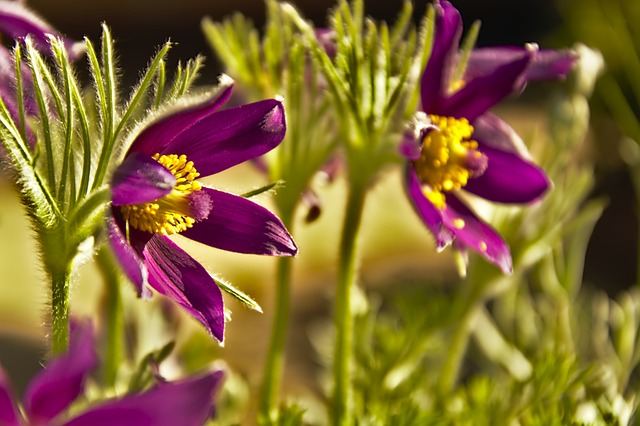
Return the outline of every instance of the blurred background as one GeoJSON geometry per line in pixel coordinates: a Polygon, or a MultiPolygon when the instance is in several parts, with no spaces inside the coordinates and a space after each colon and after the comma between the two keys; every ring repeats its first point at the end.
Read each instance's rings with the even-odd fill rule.
{"type": "MultiPolygon", "coordinates": [[[[158,46],[169,39],[176,43],[170,54],[169,70],[180,60],[185,61],[200,54],[208,58],[200,83],[213,84],[221,70],[201,32],[200,21],[204,15],[218,21],[236,11],[248,15],[260,27],[264,19],[264,3],[259,0],[213,1],[175,0],[32,0],[27,3],[55,27],[72,38],[99,40],[102,22],[109,25],[116,40],[124,83],[133,85],[158,46]]],[[[37,263],[37,253],[18,200],[8,183],[0,182],[0,327],[0,363],[9,371],[36,371],[40,357],[38,350],[43,339],[43,304],[47,300],[37,263]],[[23,342],[24,351],[16,351],[15,341],[23,342]]],[[[596,96],[593,101],[592,120],[597,143],[592,153],[596,160],[597,182],[593,197],[607,196],[609,203],[592,236],[585,267],[585,281],[613,293],[635,282],[637,232],[634,191],[627,165],[619,152],[620,129],[606,113],[601,99],[596,96]]],[[[450,252],[435,253],[430,235],[421,225],[398,188],[400,177],[392,171],[374,190],[365,217],[363,276],[364,287],[384,293],[395,282],[404,282],[428,272],[434,281],[447,282],[456,272],[450,252]]],[[[342,186],[340,182],[319,189],[325,208],[318,222],[298,228],[297,241],[301,249],[296,268],[297,281],[294,291],[294,327],[291,332],[291,373],[305,382],[313,352],[306,336],[315,319],[326,318],[330,306],[339,223],[342,212],[342,186]]],[[[227,328],[225,358],[234,360],[235,366],[252,381],[258,379],[269,330],[273,259],[241,256],[203,248],[180,239],[179,243],[203,262],[209,271],[219,274],[255,298],[266,310],[263,315],[248,311],[228,298],[233,317],[227,328]]],[[[461,0],[453,2],[461,13],[467,27],[477,18],[483,22],[477,45],[519,45],[534,40],[544,47],[558,48],[571,45],[578,40],[576,27],[565,13],[583,2],[552,0],[461,0]]],[[[523,135],[532,134],[544,126],[545,99],[556,86],[540,84],[529,88],[523,97],[506,105],[499,112],[523,135]]],[[[76,314],[96,312],[100,304],[101,281],[90,263],[84,270],[72,298],[90,300],[90,304],[71,303],[76,314]]],[[[206,183],[239,194],[264,183],[260,175],[249,167],[241,166],[216,177],[206,183]]],[[[298,0],[293,3],[318,26],[323,26],[327,9],[333,6],[333,0],[298,0]]],[[[366,12],[374,18],[392,20],[400,9],[400,1],[366,1],[366,12]]],[[[424,13],[426,2],[416,0],[416,22],[424,13]]],[[[268,196],[260,196],[257,201],[268,206],[268,196]]]]}

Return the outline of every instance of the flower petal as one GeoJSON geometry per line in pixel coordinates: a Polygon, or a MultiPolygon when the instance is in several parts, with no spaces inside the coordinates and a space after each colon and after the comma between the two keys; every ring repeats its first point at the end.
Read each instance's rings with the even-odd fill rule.
{"type": "Polygon", "coordinates": [[[523,158],[530,159],[530,154],[524,142],[513,128],[509,124],[493,113],[487,112],[478,117],[473,124],[474,129],[472,139],[479,141],[483,146],[487,146],[516,154],[523,158]]]}
{"type": "Polygon", "coordinates": [[[479,150],[488,157],[488,166],[483,174],[477,178],[470,179],[464,189],[483,198],[492,201],[504,203],[530,203],[539,198],[550,186],[549,180],[542,169],[512,153],[489,147],[479,142],[479,150]]]}
{"type": "Polygon", "coordinates": [[[440,210],[435,207],[423,194],[422,188],[413,166],[409,163],[406,168],[405,177],[406,189],[410,200],[416,212],[423,222],[432,233],[434,235],[438,249],[442,250],[451,243],[454,237],[453,233],[444,225],[443,219],[440,210]]]}
{"type": "Polygon", "coordinates": [[[21,425],[19,412],[12,394],[8,380],[2,368],[0,366],[0,425],[7,426],[17,426],[21,425]]]}
{"type": "Polygon", "coordinates": [[[136,250],[127,239],[122,230],[115,216],[111,215],[106,218],[110,245],[116,258],[120,264],[124,272],[133,284],[139,296],[146,298],[150,296],[150,293],[146,287],[148,280],[148,271],[141,254],[141,250],[136,250]]]}
{"type": "Polygon", "coordinates": [[[279,219],[267,209],[245,198],[209,188],[203,188],[211,198],[213,206],[208,218],[201,222],[197,222],[192,228],[184,231],[181,235],[210,246],[239,253],[280,256],[291,256],[296,254],[298,249],[290,234],[279,219]]]}
{"type": "Polygon", "coordinates": [[[148,155],[143,153],[135,152],[127,156],[114,172],[112,178],[110,186],[112,193],[112,204],[115,206],[139,204],[150,202],[170,193],[176,184],[176,178],[168,169],[152,158],[148,155]]]}
{"type": "Polygon", "coordinates": [[[219,387],[224,376],[223,372],[219,371],[204,376],[200,378],[160,384],[152,389],[140,394],[126,396],[118,400],[107,402],[86,412],[67,422],[62,426],[110,426],[114,425],[123,426],[201,426],[205,424],[212,412],[214,395],[219,387]]]}
{"type": "Polygon", "coordinates": [[[98,358],[93,348],[94,341],[92,327],[88,321],[77,325],[71,337],[68,351],[49,363],[44,371],[40,372],[30,383],[25,393],[24,404],[29,419],[35,424],[46,424],[70,405],[84,390],[84,384],[85,376],[98,366],[98,358]]]}
{"type": "Polygon", "coordinates": [[[524,73],[533,57],[534,51],[526,50],[518,59],[497,68],[490,74],[476,78],[465,83],[463,87],[446,100],[438,114],[458,118],[467,118],[472,124],[475,119],[511,94],[521,91],[525,85],[524,73]]]}
{"type": "Polygon", "coordinates": [[[451,78],[457,57],[459,43],[462,31],[462,19],[457,9],[449,1],[435,1],[436,18],[434,39],[430,55],[421,79],[421,93],[422,109],[429,114],[445,115],[440,110],[441,105],[449,90],[452,83],[451,78]]]}
{"type": "Polygon", "coordinates": [[[443,219],[446,226],[455,231],[455,244],[464,250],[465,248],[469,248],[475,251],[500,268],[506,274],[512,273],[512,261],[509,248],[506,243],[495,230],[481,220],[469,209],[451,193],[447,193],[447,205],[443,211],[443,219]]]}
{"type": "Polygon", "coordinates": [[[151,156],[157,153],[165,153],[165,148],[171,144],[183,132],[215,112],[230,98],[233,85],[233,81],[229,77],[223,76],[217,89],[208,100],[196,105],[172,111],[146,127],[142,131],[135,139],[129,149],[129,153],[134,152],[143,152],[151,156]]]}
{"type": "Polygon", "coordinates": [[[201,322],[214,337],[222,343],[224,336],[224,312],[222,295],[220,289],[205,269],[195,260],[166,237],[154,235],[146,245],[143,251],[149,272],[149,283],[155,290],[181,305],[194,317],[201,322]]]}
{"type": "Polygon", "coordinates": [[[69,57],[72,61],[78,58],[85,50],[84,44],[61,36],[52,26],[26,7],[18,2],[6,1],[0,1],[0,32],[9,36],[10,38],[18,40],[30,35],[35,45],[41,52],[49,54],[50,50],[48,34],[61,38],[68,52],[69,57]]]}
{"type": "Polygon", "coordinates": [[[193,160],[198,171],[203,176],[214,174],[236,165],[264,154],[276,147],[283,140],[286,130],[285,114],[283,104],[279,101],[270,99],[253,103],[230,108],[213,113],[182,132],[167,145],[163,152],[169,154],[185,154],[188,158],[193,160]]]}
{"type": "MultiPolygon", "coordinates": [[[[525,78],[528,81],[558,79],[566,77],[573,67],[578,57],[575,52],[568,50],[541,49],[535,53],[532,61],[526,71],[525,78]]],[[[472,50],[470,54],[465,72],[464,80],[467,81],[477,77],[490,74],[498,67],[516,60],[527,49],[526,47],[506,46],[497,47],[477,48],[472,50]]]]}

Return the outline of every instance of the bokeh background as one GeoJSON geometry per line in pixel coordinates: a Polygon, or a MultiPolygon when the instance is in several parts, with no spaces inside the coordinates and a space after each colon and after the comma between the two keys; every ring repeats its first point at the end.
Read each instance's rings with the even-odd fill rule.
{"type": "MultiPolygon", "coordinates": [[[[99,40],[102,22],[109,25],[117,42],[122,78],[126,85],[133,85],[158,46],[169,39],[175,42],[167,68],[200,54],[208,58],[200,83],[213,84],[221,71],[199,28],[203,15],[218,21],[236,11],[250,16],[259,27],[264,22],[264,3],[258,0],[212,1],[190,0],[32,0],[27,3],[58,29],[72,38],[99,40]]],[[[38,265],[38,254],[18,200],[7,181],[0,181],[0,363],[9,371],[23,371],[25,379],[38,368],[45,336],[42,330],[44,321],[43,308],[47,294],[38,265]]],[[[428,273],[432,280],[445,282],[455,276],[454,262],[449,252],[435,254],[430,235],[419,223],[399,188],[400,182],[396,172],[390,172],[375,188],[366,211],[363,240],[362,285],[384,295],[394,285],[428,273]]],[[[595,230],[589,247],[585,269],[586,281],[611,293],[631,285],[635,281],[637,231],[634,193],[625,164],[618,153],[619,130],[604,113],[596,98],[592,107],[599,143],[591,154],[596,159],[597,182],[593,197],[608,197],[609,204],[595,230]]],[[[308,337],[314,323],[328,317],[333,286],[335,260],[342,205],[342,185],[339,181],[319,189],[325,208],[318,222],[300,228],[297,237],[300,253],[296,266],[293,324],[290,341],[289,377],[299,378],[288,385],[300,389],[312,382],[314,354],[308,337]]],[[[203,248],[180,239],[179,243],[190,251],[212,272],[219,274],[254,297],[265,309],[265,314],[250,312],[227,298],[233,317],[227,328],[227,342],[222,355],[251,382],[258,379],[269,332],[274,259],[241,256],[203,248]]],[[[477,45],[521,44],[535,40],[544,47],[570,46],[576,39],[562,12],[581,2],[542,0],[460,0],[454,2],[468,26],[477,18],[483,21],[477,45]]],[[[544,101],[553,89],[551,85],[542,84],[530,88],[521,99],[509,102],[500,111],[525,137],[544,127],[544,101]]],[[[100,312],[101,281],[93,265],[87,263],[73,292],[72,309],[76,314],[100,312]]],[[[262,177],[248,166],[241,166],[206,182],[239,194],[262,184],[262,177]]],[[[323,25],[327,10],[335,3],[328,0],[298,0],[293,3],[318,26],[323,25]]],[[[401,1],[370,1],[366,2],[366,13],[378,19],[393,19],[400,9],[401,1]]],[[[416,0],[416,21],[423,15],[427,2],[416,0]]],[[[268,196],[260,196],[257,201],[269,206],[268,196]]]]}

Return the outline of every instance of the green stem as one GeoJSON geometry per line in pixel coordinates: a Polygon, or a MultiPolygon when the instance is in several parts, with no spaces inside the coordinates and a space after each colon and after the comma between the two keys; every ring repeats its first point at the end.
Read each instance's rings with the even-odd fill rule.
{"type": "Polygon", "coordinates": [[[106,326],[106,341],[104,349],[104,357],[103,370],[105,384],[114,387],[118,370],[123,358],[124,327],[123,316],[123,309],[120,288],[120,277],[114,264],[112,254],[104,247],[99,251],[96,259],[105,284],[104,304],[105,308],[106,326]]]}
{"type": "MultiPolygon", "coordinates": [[[[278,258],[277,269],[277,289],[270,342],[264,369],[262,389],[262,398],[259,416],[259,424],[271,425],[277,423],[277,415],[278,397],[284,369],[286,340],[290,315],[290,309],[292,270],[293,259],[289,257],[278,258]]],[[[291,215],[282,215],[281,219],[288,230],[292,232],[292,224],[291,215]]]]}
{"type": "Polygon", "coordinates": [[[65,352],[68,348],[69,340],[69,300],[70,278],[70,272],[67,268],[61,271],[51,272],[52,288],[52,308],[51,312],[52,318],[51,329],[52,335],[52,353],[55,355],[65,352]]]}
{"type": "Polygon", "coordinates": [[[356,268],[358,259],[357,252],[358,237],[366,195],[366,185],[359,185],[352,181],[348,196],[341,238],[338,277],[336,294],[334,320],[336,329],[336,336],[334,360],[333,424],[342,426],[353,425],[353,394],[351,384],[353,329],[353,318],[351,308],[351,294],[357,278],[356,268]]]}

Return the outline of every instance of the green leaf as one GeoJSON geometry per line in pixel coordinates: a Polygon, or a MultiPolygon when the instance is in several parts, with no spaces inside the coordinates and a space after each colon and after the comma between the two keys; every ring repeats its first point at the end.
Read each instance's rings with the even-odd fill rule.
{"type": "Polygon", "coordinates": [[[226,281],[216,277],[215,280],[219,287],[242,303],[247,307],[252,310],[262,313],[262,309],[258,303],[256,302],[249,296],[226,281]]]}

